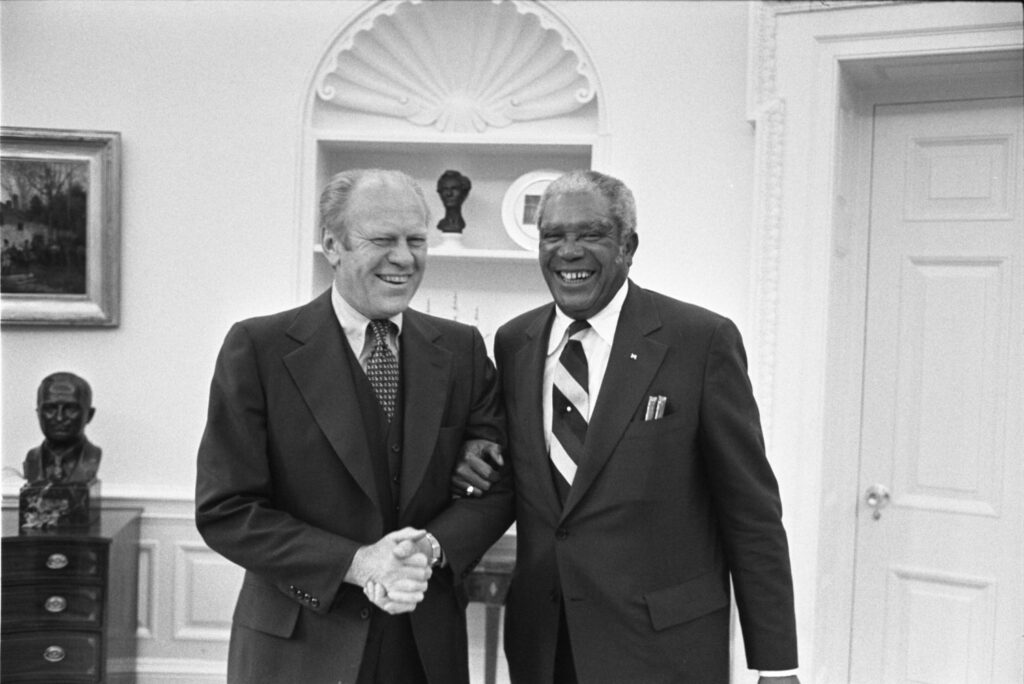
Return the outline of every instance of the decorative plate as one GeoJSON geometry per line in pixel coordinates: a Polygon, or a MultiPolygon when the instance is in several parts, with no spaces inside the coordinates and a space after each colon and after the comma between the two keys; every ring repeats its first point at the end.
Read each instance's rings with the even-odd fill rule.
{"type": "Polygon", "coordinates": [[[505,194],[502,204],[502,218],[505,230],[511,239],[524,249],[536,252],[538,248],[539,235],[536,220],[536,212],[541,196],[551,181],[563,174],[563,172],[551,170],[539,170],[524,174],[513,182],[505,194]]]}

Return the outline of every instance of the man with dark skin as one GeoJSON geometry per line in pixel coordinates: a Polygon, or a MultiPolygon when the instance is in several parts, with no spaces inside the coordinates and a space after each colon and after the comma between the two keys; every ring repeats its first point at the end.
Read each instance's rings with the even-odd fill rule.
{"type": "Polygon", "coordinates": [[[43,443],[29,451],[23,465],[25,479],[31,483],[45,481],[65,483],[70,482],[90,482],[96,478],[101,456],[101,449],[89,442],[84,433],[85,427],[95,415],[95,409],[92,405],[92,392],[88,383],[79,376],[66,372],[59,372],[47,376],[40,384],[37,394],[37,412],[40,426],[45,438],[43,443]]]}
{"type": "MultiPolygon", "coordinates": [[[[517,522],[517,560],[506,603],[505,648],[513,684],[617,684],[621,682],[728,683],[731,586],[734,590],[749,667],[759,671],[762,684],[797,684],[797,654],[792,579],[778,487],[766,455],[740,334],[728,318],[640,287],[627,276],[639,243],[633,194],[619,179],[590,170],[568,173],[548,185],[538,208],[539,264],[553,301],[506,322],[496,333],[494,351],[507,414],[508,448],[503,460],[514,473],[515,503],[504,522],[517,522]]],[[[470,449],[453,476],[452,494],[474,496],[488,489],[501,461],[470,449]]]]}

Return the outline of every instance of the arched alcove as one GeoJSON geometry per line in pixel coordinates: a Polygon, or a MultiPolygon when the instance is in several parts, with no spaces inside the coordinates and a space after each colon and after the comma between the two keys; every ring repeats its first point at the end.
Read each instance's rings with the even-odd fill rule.
{"type": "Polygon", "coordinates": [[[593,129],[595,123],[597,83],[586,52],[564,24],[535,2],[390,2],[377,5],[345,27],[327,51],[315,77],[315,124],[328,126],[334,121],[364,117],[386,117],[403,120],[414,126],[428,126],[444,133],[484,132],[489,129],[568,116],[582,129],[593,129]]]}

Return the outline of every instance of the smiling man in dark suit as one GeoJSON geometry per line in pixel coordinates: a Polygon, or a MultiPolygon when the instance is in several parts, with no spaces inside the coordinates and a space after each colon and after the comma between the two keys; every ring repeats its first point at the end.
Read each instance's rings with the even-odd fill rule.
{"type": "MultiPolygon", "coordinates": [[[[508,321],[496,334],[495,353],[508,418],[509,444],[505,460],[514,472],[517,561],[507,603],[505,646],[513,683],[534,684],[653,682],[725,684],[729,678],[730,577],[735,590],[749,667],[760,670],[762,681],[796,682],[797,655],[791,572],[777,484],[766,455],[740,334],[731,321],[710,311],[638,287],[627,278],[638,243],[633,195],[621,181],[592,170],[564,175],[549,185],[539,206],[539,262],[554,302],[508,321]]],[[[497,473],[480,454],[469,454],[453,476],[453,490],[487,489],[497,473]]]]}
{"type": "Polygon", "coordinates": [[[320,203],[322,248],[335,273],[333,287],[303,307],[234,324],[224,341],[211,384],[208,419],[198,455],[196,522],[208,545],[246,570],[234,615],[227,676],[230,683],[469,684],[464,605],[456,585],[507,527],[492,509],[509,505],[510,491],[500,483],[488,498],[453,501],[448,492],[450,474],[465,442],[477,449],[504,442],[504,425],[493,368],[477,329],[408,309],[425,267],[428,211],[422,192],[411,178],[393,170],[346,171],[329,180],[320,203]]]}

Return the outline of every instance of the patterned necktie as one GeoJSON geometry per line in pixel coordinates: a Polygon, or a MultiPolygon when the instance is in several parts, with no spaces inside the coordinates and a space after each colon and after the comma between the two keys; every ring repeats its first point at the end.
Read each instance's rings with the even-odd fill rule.
{"type": "Polygon", "coordinates": [[[371,320],[369,326],[375,339],[375,343],[367,362],[366,373],[381,406],[390,422],[394,414],[399,378],[399,366],[398,361],[388,344],[389,334],[397,333],[397,326],[389,320],[371,320]]]}
{"type": "Polygon", "coordinates": [[[586,320],[576,320],[569,326],[568,333],[569,338],[554,369],[552,388],[552,430],[550,448],[550,457],[557,473],[555,477],[563,501],[573,481],[577,467],[583,455],[589,415],[588,362],[580,339],[591,326],[586,320]]]}

